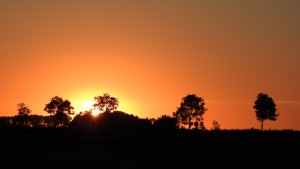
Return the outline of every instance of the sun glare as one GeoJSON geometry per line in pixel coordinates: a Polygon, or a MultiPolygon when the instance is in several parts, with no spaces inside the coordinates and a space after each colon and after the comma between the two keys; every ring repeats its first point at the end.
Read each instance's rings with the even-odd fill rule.
{"type": "Polygon", "coordinates": [[[92,109],[92,115],[95,116],[99,115],[100,113],[100,111],[98,110],[92,109]]]}
{"type": "Polygon", "coordinates": [[[96,116],[101,113],[99,110],[93,108],[93,104],[96,102],[92,101],[87,101],[86,103],[85,101],[83,105],[84,109],[83,107],[84,110],[82,111],[87,111],[91,110],[92,111],[92,115],[95,116],[96,116]]]}

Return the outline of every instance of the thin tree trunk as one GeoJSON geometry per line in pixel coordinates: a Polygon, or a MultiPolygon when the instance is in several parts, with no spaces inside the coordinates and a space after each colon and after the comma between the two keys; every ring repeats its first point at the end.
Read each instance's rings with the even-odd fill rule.
{"type": "Polygon", "coordinates": [[[261,129],[263,132],[263,120],[261,120],[261,129]]]}

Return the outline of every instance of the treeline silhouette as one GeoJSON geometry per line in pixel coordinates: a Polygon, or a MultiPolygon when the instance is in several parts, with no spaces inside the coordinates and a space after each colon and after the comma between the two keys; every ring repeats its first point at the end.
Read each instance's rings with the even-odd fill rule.
{"type": "MultiPolygon", "coordinates": [[[[10,117],[0,117],[0,129],[37,129],[46,128],[50,129],[57,128],[67,128],[74,131],[83,132],[98,132],[107,133],[111,132],[116,133],[133,132],[137,133],[162,132],[167,132],[171,133],[179,130],[183,131],[192,130],[207,130],[203,123],[204,119],[203,116],[207,110],[204,99],[194,94],[189,94],[181,99],[181,104],[174,113],[173,111],[173,116],[163,115],[156,119],[152,118],[140,118],[137,116],[116,110],[119,105],[119,101],[116,97],[112,97],[106,93],[101,96],[94,96],[95,103],[93,104],[94,110],[97,109],[102,113],[96,116],[93,115],[93,109],[79,113],[72,118],[70,117],[75,114],[74,109],[70,101],[57,96],[52,97],[49,103],[45,104],[44,110],[50,115],[48,116],[36,115],[31,115],[31,111],[29,107],[23,103],[17,104],[17,115],[10,117]]],[[[261,122],[261,130],[263,130],[263,122],[266,120],[271,120],[275,121],[279,115],[276,112],[276,105],[271,97],[263,93],[259,93],[253,107],[255,111],[257,119],[261,122]]],[[[221,130],[220,123],[214,120],[212,130],[221,130]]]]}
{"type": "Polygon", "coordinates": [[[42,129],[50,131],[60,131],[79,132],[108,133],[141,133],[158,132],[171,132],[177,130],[177,119],[164,115],[156,119],[142,118],[120,111],[109,112],[107,111],[100,114],[96,116],[92,115],[92,111],[85,111],[87,112],[82,112],[74,117],[74,119],[66,126],[60,127],[56,127],[56,116],[29,115],[25,118],[21,116],[5,117],[0,117],[0,129],[23,130],[24,131],[33,130],[37,131],[42,129]]]}
{"type": "Polygon", "coordinates": [[[52,129],[58,129],[68,128],[69,130],[87,132],[106,132],[104,133],[113,132],[145,132],[152,130],[170,131],[178,128],[178,122],[179,118],[163,115],[157,119],[141,118],[137,116],[116,110],[119,104],[118,99],[106,93],[102,96],[96,96],[95,99],[94,109],[97,109],[102,112],[96,116],[92,114],[93,110],[81,112],[72,119],[71,116],[75,114],[74,109],[69,100],[65,100],[57,96],[52,97],[49,103],[45,104],[44,112],[45,111],[50,114],[49,116],[35,115],[31,115],[31,109],[23,103],[17,104],[18,115],[10,117],[0,117],[0,129],[39,129],[43,128],[52,129]]]}
{"type": "MultiPolygon", "coordinates": [[[[182,98],[182,102],[172,116],[164,115],[157,118],[141,118],[132,114],[116,110],[119,103],[117,98],[106,95],[95,97],[94,108],[102,112],[98,115],[93,115],[93,110],[81,112],[73,117],[74,111],[70,101],[55,96],[45,106],[44,110],[49,114],[48,116],[32,115],[29,107],[22,103],[17,105],[18,111],[17,115],[10,117],[0,117],[0,148],[3,155],[1,165],[4,168],[102,168],[219,168],[225,169],[240,168],[276,168],[283,165],[287,168],[297,165],[298,156],[292,155],[299,152],[300,131],[288,130],[261,130],[252,128],[243,130],[234,129],[230,130],[221,129],[219,122],[213,120],[213,126],[211,130],[205,128],[203,115],[207,110],[203,99],[195,95],[188,95],[182,98]]],[[[255,113],[263,128],[263,120],[276,120],[277,116],[272,100],[264,95],[259,95],[255,113]]]]}
{"type": "MultiPolygon", "coordinates": [[[[213,128],[209,131],[204,125],[203,116],[206,111],[204,100],[194,95],[187,95],[182,101],[173,116],[163,115],[157,118],[143,118],[117,110],[118,100],[106,94],[97,98],[94,107],[103,112],[94,117],[92,110],[78,113],[71,120],[70,115],[74,114],[70,101],[54,96],[44,109],[50,116],[32,115],[30,109],[24,104],[18,104],[18,114],[11,117],[0,117],[0,147],[2,155],[1,167],[6,168],[150,168],[220,168],[224,169],[241,168],[276,168],[281,165],[287,168],[297,165],[298,156],[292,155],[299,152],[300,131],[290,130],[261,130],[252,128],[243,130],[234,129],[230,130],[222,129],[217,121],[213,121],[213,128]]],[[[257,111],[261,122],[268,119],[257,111]]],[[[266,108],[261,104],[259,107],[266,108]]]]}

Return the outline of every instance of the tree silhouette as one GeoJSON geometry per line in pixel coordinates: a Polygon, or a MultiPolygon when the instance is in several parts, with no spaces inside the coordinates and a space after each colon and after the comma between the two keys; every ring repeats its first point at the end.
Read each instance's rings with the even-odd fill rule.
{"type": "Polygon", "coordinates": [[[21,103],[17,104],[18,115],[21,116],[28,116],[31,112],[31,111],[28,106],[27,107],[24,103],[21,103]]]}
{"type": "Polygon", "coordinates": [[[276,114],[276,105],[272,98],[268,96],[269,95],[263,93],[259,93],[253,107],[255,110],[256,116],[258,121],[259,120],[261,123],[261,130],[263,130],[263,124],[264,120],[270,120],[275,121],[279,115],[280,114],[276,114]]]}
{"type": "Polygon", "coordinates": [[[112,97],[108,94],[106,93],[102,96],[95,96],[94,99],[96,102],[94,105],[93,103],[94,109],[98,109],[103,112],[105,111],[110,112],[112,112],[116,110],[119,104],[119,102],[117,98],[113,97],[112,97]]]}
{"type": "Polygon", "coordinates": [[[56,127],[65,126],[69,123],[71,119],[70,115],[73,115],[74,113],[74,109],[71,105],[71,102],[67,100],[63,100],[63,99],[57,96],[54,96],[49,103],[45,105],[44,111],[48,112],[51,115],[55,115],[56,119],[56,127]]]}
{"type": "Polygon", "coordinates": [[[17,119],[17,124],[21,126],[25,126],[27,124],[25,124],[28,118],[28,116],[31,112],[31,111],[28,106],[27,106],[23,103],[18,103],[17,105],[17,109],[18,113],[16,119],[17,117],[16,121],[17,119]]]}
{"type": "Polygon", "coordinates": [[[176,112],[173,113],[173,115],[178,121],[178,126],[185,128],[187,125],[189,130],[190,129],[194,126],[194,128],[199,129],[205,129],[203,122],[203,115],[207,110],[205,107],[205,103],[203,98],[199,97],[194,94],[190,94],[185,97],[182,98],[182,101],[180,107],[178,107],[176,112]]]}
{"type": "Polygon", "coordinates": [[[214,120],[213,121],[213,125],[212,130],[220,130],[221,129],[220,126],[219,122],[214,120]]]}

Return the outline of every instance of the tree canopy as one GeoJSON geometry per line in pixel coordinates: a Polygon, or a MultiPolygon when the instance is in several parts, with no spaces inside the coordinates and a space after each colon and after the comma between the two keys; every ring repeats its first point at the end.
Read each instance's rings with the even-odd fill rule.
{"type": "Polygon", "coordinates": [[[56,125],[57,127],[66,125],[70,122],[71,118],[70,114],[71,115],[74,115],[74,109],[72,105],[71,107],[71,102],[67,100],[64,100],[60,97],[56,96],[50,99],[52,100],[47,104],[45,106],[44,111],[48,112],[51,115],[55,115],[56,119],[56,125]]]}
{"type": "Polygon", "coordinates": [[[18,126],[22,127],[26,126],[27,120],[28,120],[28,116],[31,112],[30,108],[23,103],[18,103],[17,105],[17,109],[18,113],[15,119],[14,118],[14,123],[18,126]]]}
{"type": "Polygon", "coordinates": [[[196,129],[205,129],[205,127],[203,123],[204,118],[203,117],[204,113],[208,110],[205,107],[205,103],[203,98],[196,96],[196,94],[191,94],[184,97],[183,97],[181,102],[180,107],[178,107],[176,112],[173,113],[173,115],[176,119],[177,117],[179,127],[187,128],[186,127],[187,125],[189,130],[190,129],[194,127],[196,129]]]}
{"type": "Polygon", "coordinates": [[[117,108],[119,104],[119,102],[117,98],[113,97],[112,97],[107,93],[106,93],[102,96],[95,96],[94,99],[96,103],[93,105],[95,109],[99,109],[102,112],[106,111],[111,112],[115,111],[117,108]]]}
{"type": "Polygon", "coordinates": [[[263,122],[266,120],[270,120],[275,121],[279,115],[279,114],[276,113],[277,109],[276,110],[276,105],[272,98],[268,96],[269,95],[263,93],[259,93],[255,102],[253,107],[255,110],[256,116],[258,121],[259,120],[261,123],[261,130],[263,130],[263,122]]]}
{"type": "Polygon", "coordinates": [[[31,112],[31,111],[28,106],[27,106],[23,103],[19,103],[18,105],[17,103],[17,107],[18,115],[21,116],[28,116],[31,112]]]}

